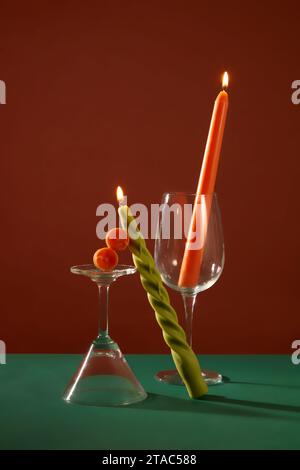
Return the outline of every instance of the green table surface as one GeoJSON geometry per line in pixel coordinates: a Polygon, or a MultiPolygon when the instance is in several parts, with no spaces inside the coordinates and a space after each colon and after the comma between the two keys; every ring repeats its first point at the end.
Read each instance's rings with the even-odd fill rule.
{"type": "Polygon", "coordinates": [[[189,400],[184,387],[158,383],[153,377],[158,370],[172,368],[172,359],[166,355],[128,355],[127,360],[150,396],[147,400],[131,406],[114,408],[104,407],[89,407],[66,404],[61,398],[66,384],[77,368],[81,359],[80,355],[8,355],[6,365],[0,365],[0,449],[7,449],[175,449],[179,450],[218,449],[300,449],[300,366],[293,365],[289,356],[267,355],[246,356],[228,355],[215,355],[200,357],[203,368],[220,371],[231,381],[209,388],[209,394],[203,400],[189,400]]]}

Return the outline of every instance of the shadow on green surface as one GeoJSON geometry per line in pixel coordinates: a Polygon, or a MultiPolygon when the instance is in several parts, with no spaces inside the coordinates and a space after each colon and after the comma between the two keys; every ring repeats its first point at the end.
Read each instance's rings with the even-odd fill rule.
{"type": "Polygon", "coordinates": [[[223,382],[225,383],[243,385],[250,385],[266,387],[284,388],[291,389],[300,390],[300,386],[295,385],[277,384],[264,383],[256,382],[239,381],[231,380],[229,377],[223,376],[223,382]]]}
{"type": "Polygon", "coordinates": [[[300,413],[300,407],[288,405],[235,399],[211,395],[204,397],[199,400],[193,400],[183,399],[152,393],[148,393],[148,398],[144,401],[136,404],[130,405],[130,408],[155,410],[159,411],[161,410],[175,412],[185,412],[206,414],[214,414],[232,416],[271,418],[279,419],[277,414],[276,418],[267,411],[286,411],[300,413]]]}
{"type": "Polygon", "coordinates": [[[222,396],[209,395],[202,398],[201,401],[207,402],[220,403],[225,403],[231,405],[235,405],[247,407],[263,409],[268,410],[283,411],[295,413],[300,413],[300,406],[274,403],[243,400],[224,397],[222,396]]]}

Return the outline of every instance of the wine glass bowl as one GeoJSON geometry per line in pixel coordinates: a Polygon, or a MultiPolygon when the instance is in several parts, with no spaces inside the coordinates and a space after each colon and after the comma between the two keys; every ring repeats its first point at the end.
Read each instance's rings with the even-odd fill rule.
{"type": "Polygon", "coordinates": [[[164,193],[162,199],[161,207],[155,244],[155,259],[157,267],[165,284],[172,289],[184,294],[193,295],[203,291],[211,287],[217,282],[223,270],[225,258],[223,235],[221,217],[216,194],[210,195],[202,196],[201,203],[205,208],[209,206],[209,211],[205,209],[204,214],[210,213],[208,222],[203,220],[205,216],[199,217],[199,240],[204,239],[203,254],[201,266],[196,283],[193,287],[185,287],[179,285],[179,278],[187,240],[188,230],[190,226],[192,214],[192,210],[196,195],[183,193],[164,193]],[[169,225],[169,229],[165,227],[169,225]],[[181,230],[177,228],[181,226],[181,230]]]}

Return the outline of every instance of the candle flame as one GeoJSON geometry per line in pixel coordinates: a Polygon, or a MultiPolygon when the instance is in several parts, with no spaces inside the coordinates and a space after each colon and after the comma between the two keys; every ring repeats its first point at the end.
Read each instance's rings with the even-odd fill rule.
{"type": "Polygon", "coordinates": [[[229,83],[229,76],[226,70],[223,75],[222,82],[222,86],[223,88],[227,88],[229,83]]]}
{"type": "Polygon", "coordinates": [[[124,194],[122,189],[119,185],[116,190],[116,195],[118,202],[121,202],[124,198],[124,194]]]}

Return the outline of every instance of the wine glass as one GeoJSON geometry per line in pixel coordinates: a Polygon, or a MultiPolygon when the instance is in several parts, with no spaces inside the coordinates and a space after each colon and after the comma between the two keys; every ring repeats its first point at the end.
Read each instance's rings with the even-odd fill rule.
{"type": "Polygon", "coordinates": [[[129,366],[117,343],[113,341],[109,335],[108,328],[108,296],[110,285],[122,276],[136,273],[136,267],[124,265],[119,265],[113,270],[109,272],[105,272],[100,270],[93,265],[88,265],[74,266],[70,269],[72,273],[85,276],[89,278],[97,285],[99,293],[99,307],[100,311],[99,334],[92,343],[76,374],[72,378],[65,391],[63,398],[68,403],[98,406],[114,406],[127,405],[138,402],[146,398],[147,394],[129,366]]]}
{"type": "MultiPolygon", "coordinates": [[[[184,306],[184,328],[188,342],[192,347],[192,336],[193,316],[197,295],[214,285],[221,275],[225,259],[223,234],[221,217],[216,193],[198,196],[196,201],[196,195],[181,192],[163,193],[162,202],[160,208],[157,232],[155,244],[155,261],[164,283],[169,287],[182,295],[184,306]]],[[[156,377],[159,381],[177,385],[182,383],[179,375],[176,370],[159,371],[156,377]]],[[[222,382],[222,376],[219,372],[203,371],[203,377],[208,385],[213,385],[222,382]]]]}

